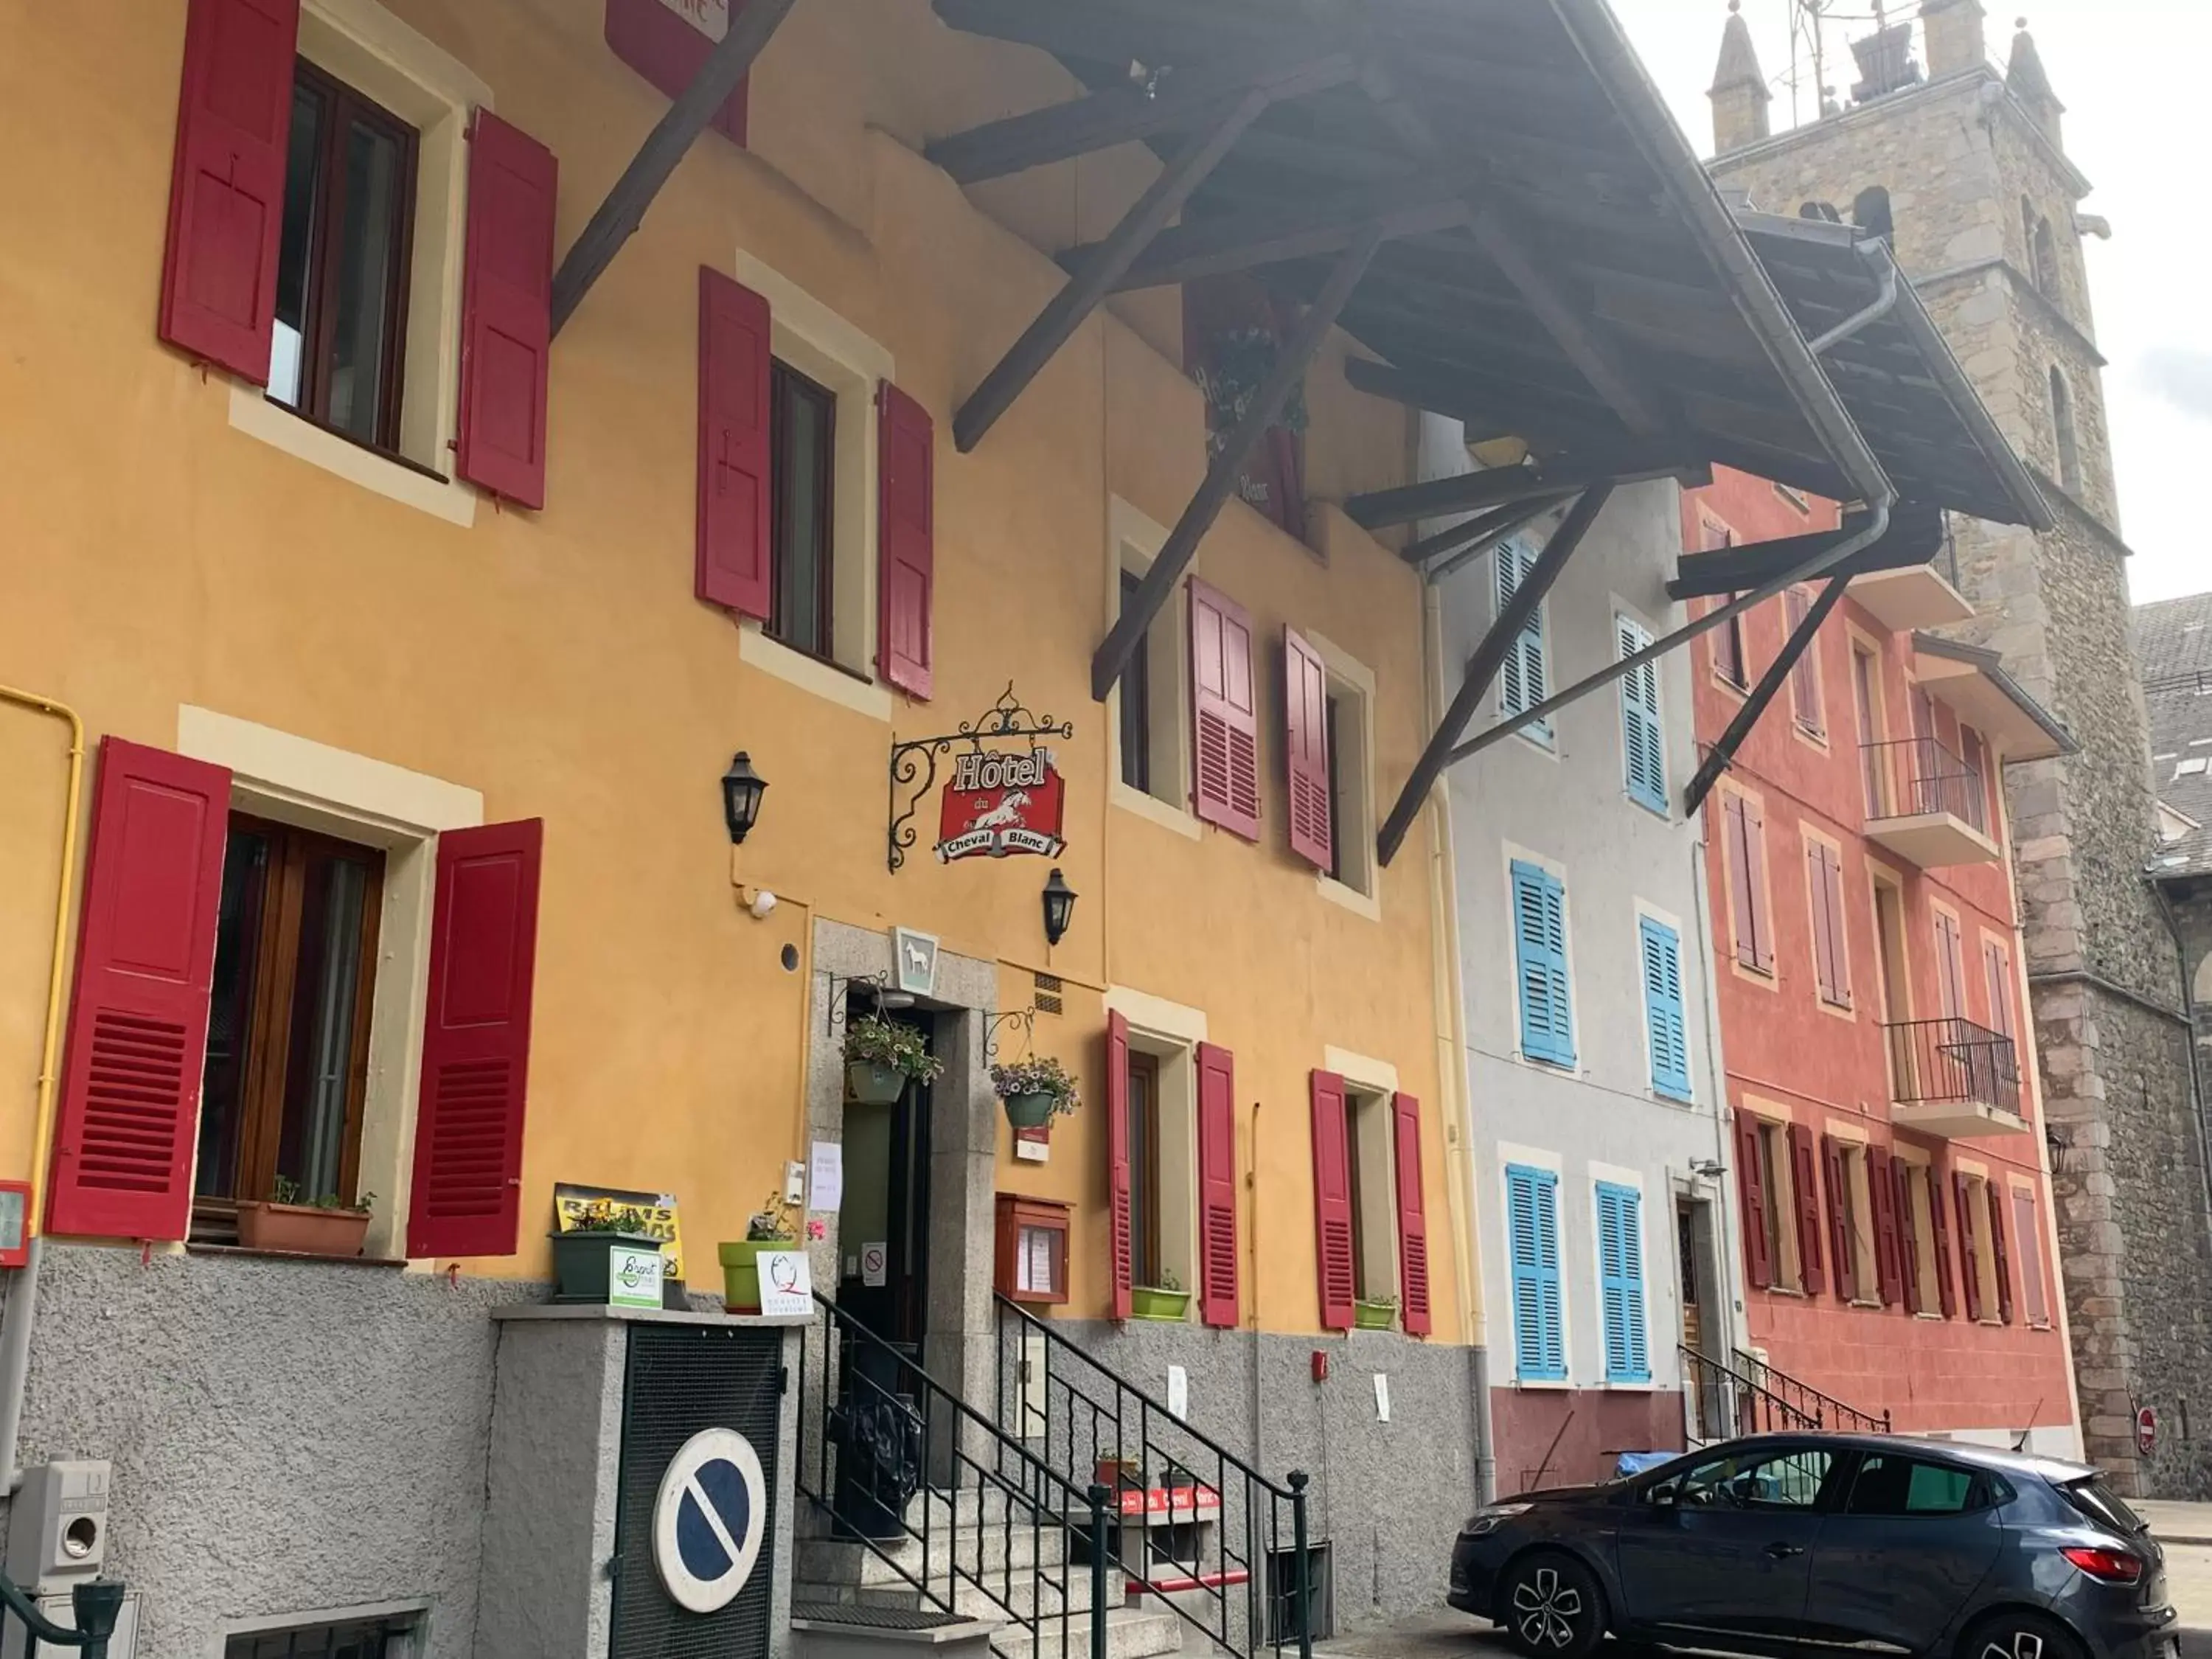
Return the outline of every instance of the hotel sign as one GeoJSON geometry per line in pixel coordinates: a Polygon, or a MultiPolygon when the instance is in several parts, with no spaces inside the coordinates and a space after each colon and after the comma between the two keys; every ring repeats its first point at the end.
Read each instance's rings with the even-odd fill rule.
{"type": "Polygon", "coordinates": [[[937,854],[943,863],[981,856],[1000,858],[1019,854],[1055,858],[1063,849],[1064,781],[1056,770],[1054,751],[1040,746],[1024,752],[973,751],[958,755],[942,796],[937,854]]]}

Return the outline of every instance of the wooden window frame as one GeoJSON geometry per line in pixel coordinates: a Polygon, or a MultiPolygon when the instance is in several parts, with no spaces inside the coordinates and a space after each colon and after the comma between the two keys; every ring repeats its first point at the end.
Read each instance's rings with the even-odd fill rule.
{"type": "Polygon", "coordinates": [[[1758,1124],[1760,1166],[1758,1174],[1766,1198],[1765,1213],[1770,1280],[1768,1289],[1795,1296],[1805,1295],[1802,1256],[1798,1234],[1798,1211],[1787,1122],[1759,1115],[1758,1124]]]}
{"type": "Polygon", "coordinates": [[[1127,1053],[1128,1083],[1127,1101],[1131,1119],[1130,1186],[1133,1209],[1138,1220],[1131,1234],[1131,1274],[1133,1285],[1159,1288],[1163,1266],[1161,1248],[1160,1206],[1161,1067],[1159,1056],[1132,1047],[1127,1053]],[[1141,1114],[1145,1122],[1140,1139],[1136,1121],[1141,1114]],[[1144,1079],[1141,1098],[1138,1079],[1144,1079]]]}
{"type": "MultiPolygon", "coordinates": [[[[1826,711],[1824,678],[1819,656],[1820,636],[1817,631],[1790,672],[1790,684],[1793,731],[1802,738],[1825,751],[1830,745],[1830,725],[1826,711]]],[[[1808,617],[1817,598],[1810,588],[1801,586],[1787,589],[1782,598],[1784,642],[1808,617]]]]}
{"type": "Polygon", "coordinates": [[[319,148],[315,222],[309,237],[308,274],[303,302],[299,403],[270,402],[322,430],[419,471],[429,471],[398,454],[418,181],[419,131],[399,117],[303,56],[295,58],[294,96],[304,82],[325,100],[325,129],[319,148]],[[397,232],[392,240],[375,433],[371,440],[335,424],[328,416],[328,364],[334,344],[343,239],[345,136],[356,118],[396,141],[399,150],[397,232]]]}
{"type": "MultiPolygon", "coordinates": [[[[1141,639],[1119,683],[1120,781],[1127,787],[1146,795],[1152,794],[1152,707],[1150,641],[1141,639]]],[[[1119,570],[1117,579],[1121,610],[1127,610],[1143,578],[1124,567],[1119,570]]]]}
{"type": "Polygon", "coordinates": [[[836,657],[836,492],[839,397],[834,390],[780,357],[771,358],[769,401],[769,476],[772,482],[769,543],[769,615],[763,623],[763,632],[789,650],[849,673],[854,672],[836,657]],[[819,578],[816,605],[816,645],[799,644],[787,635],[791,619],[785,614],[784,589],[791,508],[796,494],[787,477],[791,401],[796,398],[817,404],[824,412],[820,464],[812,494],[819,534],[816,565],[819,578]]]}
{"type": "MultiPolygon", "coordinates": [[[[234,1233],[238,1205],[273,1194],[283,1126],[293,1006],[300,970],[299,935],[308,858],[317,853],[364,866],[365,878],[338,1196],[346,1205],[356,1202],[386,860],[380,849],[245,813],[233,812],[227,830],[267,836],[272,845],[256,932],[240,1074],[235,1174],[230,1195],[193,1194],[192,1232],[195,1238],[234,1233]]],[[[310,1203],[323,1194],[302,1194],[310,1203]]]]}

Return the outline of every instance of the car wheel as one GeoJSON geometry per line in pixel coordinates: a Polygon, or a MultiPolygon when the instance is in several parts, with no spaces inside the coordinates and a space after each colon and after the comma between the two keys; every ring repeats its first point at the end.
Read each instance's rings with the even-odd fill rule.
{"type": "Polygon", "coordinates": [[[2085,1650],[2077,1638],[2058,1621],[2032,1611],[2021,1609],[1999,1613],[1974,1625],[1960,1644],[1958,1659],[2087,1659],[2085,1650]]]}
{"type": "Polygon", "coordinates": [[[1522,1653],[1546,1659],[1588,1659],[1603,1639],[1607,1621],[1601,1591],[1592,1572],[1573,1556],[1548,1551],[1526,1557],[1510,1568],[1500,1590],[1499,1616],[1508,1638],[1522,1653]]]}

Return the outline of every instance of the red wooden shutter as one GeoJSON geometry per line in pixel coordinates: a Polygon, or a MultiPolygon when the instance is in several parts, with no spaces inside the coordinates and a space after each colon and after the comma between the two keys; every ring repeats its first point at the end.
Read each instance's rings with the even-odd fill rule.
{"type": "Polygon", "coordinates": [[[1818,1294],[1825,1288],[1826,1279],[1822,1267],[1821,1218],[1819,1188],[1820,1175],[1811,1134],[1801,1125],[1793,1123],[1788,1127],[1787,1137],[1791,1156],[1796,1227],[1801,1261],[1801,1289],[1808,1295],[1818,1294]]]}
{"type": "Polygon", "coordinates": [[[1941,1312],[1946,1319],[1955,1316],[1957,1305],[1950,1243],[1949,1211],[1940,1176],[1932,1163],[1924,1169],[1935,1253],[1941,1312]]]}
{"type": "Polygon", "coordinates": [[[1334,866],[1334,830],[1331,815],[1326,667],[1311,646],[1293,630],[1285,629],[1285,743],[1287,763],[1289,834],[1291,848],[1325,872],[1334,866]]]}
{"type": "Polygon", "coordinates": [[[1730,896],[1736,958],[1743,967],[1759,966],[1756,920],[1753,903],[1745,799],[1731,793],[1723,796],[1723,854],[1730,896]]]}
{"type": "Polygon", "coordinates": [[[1754,1288],[1769,1288],[1774,1281],[1768,1245],[1768,1211],[1772,1200],[1762,1177],[1759,1140],[1760,1120],[1740,1109],[1735,1113],[1735,1157],[1742,1212],[1741,1222],[1748,1280],[1754,1288]]]}
{"type": "Polygon", "coordinates": [[[1843,1148],[1832,1136],[1821,1136],[1822,1163],[1827,1197],[1830,1255],[1837,1296],[1846,1302],[1856,1300],[1858,1292],[1856,1257],[1847,1194],[1848,1173],[1843,1148]]]}
{"type": "Polygon", "coordinates": [[[1913,1204],[1914,1165],[1893,1156],[1890,1169],[1894,1188],[1894,1201],[1898,1238],[1899,1266],[1904,1303],[1908,1311],[1916,1314],[1927,1310],[1922,1306],[1918,1242],[1919,1231],[1913,1204]]]}
{"type": "Polygon", "coordinates": [[[1980,1320],[1984,1311],[1979,1276],[1976,1228],[1970,1200],[1970,1187],[1966,1176],[1954,1171],[1952,1179],[1959,1225],[1959,1264],[1966,1315],[1970,1320],[1980,1320]]]}
{"type": "Polygon", "coordinates": [[[1807,860],[1817,985],[1820,998],[1832,1003],[1840,999],[1835,974],[1836,956],[1835,921],[1826,876],[1826,848],[1820,842],[1808,842],[1807,860]]]}
{"type": "Polygon", "coordinates": [[[1984,1206],[1990,1238],[2000,1320],[2008,1324],[2014,1318],[2014,1301],[2010,1273],[2005,1220],[2005,1206],[1993,1181],[1984,1185],[1984,1206]]]}
{"type": "Polygon", "coordinates": [[[187,1235],[231,779],[228,770],[110,737],[100,749],[69,1038],[64,1057],[46,1230],[54,1233],[173,1240],[187,1235]]]}
{"type": "Polygon", "coordinates": [[[270,367],[300,0],[191,0],[187,15],[158,332],[161,338],[205,361],[265,385],[270,367]]]}
{"type": "Polygon", "coordinates": [[[912,398],[886,381],[879,386],[879,617],[878,669],[886,680],[919,699],[932,695],[933,670],[933,424],[927,412],[912,398]]]}
{"type": "Polygon", "coordinates": [[[1198,1147],[1201,1265],[1200,1316],[1208,1326],[1234,1328],[1238,1322],[1239,1308],[1233,1054],[1209,1042],[1198,1045],[1198,1147]]]}
{"type": "Polygon", "coordinates": [[[1899,1221],[1898,1188],[1890,1152],[1882,1147],[1870,1147],[1868,1155],[1869,1188],[1874,1206],[1879,1296],[1884,1306],[1896,1305],[1900,1297],[1905,1272],[1899,1221]]]}
{"type": "Polygon", "coordinates": [[[1392,1101],[1401,1274],[1402,1328],[1407,1334],[1426,1335],[1431,1329],[1429,1262],[1423,1188],[1419,1101],[1408,1094],[1396,1093],[1392,1101]]]}
{"type": "Polygon", "coordinates": [[[1324,1329],[1346,1330],[1353,1325],[1357,1292],[1345,1081],[1340,1075],[1317,1071],[1311,1073],[1310,1091],[1320,1319],[1324,1329]]]}
{"type": "MultiPolygon", "coordinates": [[[[719,39],[698,29],[662,0],[606,0],[604,28],[605,41],[614,54],[672,101],[684,92],[710,55],[719,39]]],[[[746,143],[750,78],[748,75],[715,113],[709,125],[740,147],[746,143]]],[[[743,8],[741,0],[733,0],[725,8],[709,3],[704,9],[726,13],[731,21],[743,8]]]]}
{"type": "Polygon", "coordinates": [[[508,1255],[516,1249],[543,824],[533,819],[447,832],[441,836],[429,957],[429,980],[407,1249],[412,1257],[508,1255]]]}
{"type": "Polygon", "coordinates": [[[1256,709],[1252,669],[1251,630],[1249,614],[1218,592],[1194,580],[1188,583],[1193,675],[1196,787],[1194,804],[1196,816],[1252,841],[1258,839],[1259,806],[1256,709]]]}
{"type": "Polygon", "coordinates": [[[1127,1320],[1133,1313],[1133,1258],[1132,1185],[1127,1021],[1123,1014],[1109,1012],[1107,1023],[1106,1057],[1107,1071],[1106,1102],[1109,1220],[1109,1271],[1111,1316],[1117,1321],[1127,1320]]]}
{"type": "Polygon", "coordinates": [[[463,300],[457,470],[462,477],[527,507],[541,508],[545,496],[547,408],[557,163],[550,150],[484,109],[477,110],[471,125],[463,300]]]}
{"type": "Polygon", "coordinates": [[[1772,972],[1774,963],[1773,933],[1768,903],[1763,808],[1747,798],[1742,804],[1742,821],[1746,851],[1747,896],[1751,915],[1751,933],[1754,951],[1753,965],[1762,971],[1772,972]]]}
{"type": "Polygon", "coordinates": [[[695,589],[696,598],[764,621],[770,616],[772,600],[770,416],[772,365],[769,304],[765,298],[711,269],[701,267],[700,283],[697,493],[695,589]]]}

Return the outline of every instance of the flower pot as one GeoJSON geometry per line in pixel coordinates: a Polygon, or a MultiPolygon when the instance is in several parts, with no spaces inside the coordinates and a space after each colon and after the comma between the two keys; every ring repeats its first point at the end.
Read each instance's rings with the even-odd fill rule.
{"type": "Polygon", "coordinates": [[[908,1080],[904,1073],[881,1062],[855,1060],[848,1063],[848,1093],[850,1099],[859,1103],[881,1105],[896,1103],[903,1092],[908,1080]]]}
{"type": "Polygon", "coordinates": [[[717,1255],[724,1271],[726,1310],[736,1313],[758,1313],[762,1308],[757,1260],[761,1253],[796,1250],[801,1247],[795,1239],[747,1240],[720,1243],[717,1255]]]}
{"type": "Polygon", "coordinates": [[[1132,1316],[1139,1319],[1181,1322],[1185,1319],[1191,1292],[1185,1291],[1174,1291],[1139,1286],[1132,1290],[1132,1316]]]}
{"type": "Polygon", "coordinates": [[[556,1280],[555,1303],[608,1304],[611,1297],[610,1255],[613,1247],[624,1246],[636,1249],[661,1249],[661,1241],[646,1234],[602,1231],[575,1231],[550,1234],[556,1280]]]}
{"type": "Polygon", "coordinates": [[[1355,1327],[1359,1329],[1384,1330],[1394,1328],[1396,1322],[1397,1308],[1395,1303],[1360,1301],[1355,1303],[1355,1327]]]}
{"type": "Polygon", "coordinates": [[[342,1209],[267,1201],[249,1201],[238,1206],[239,1243],[246,1249],[343,1258],[361,1255],[371,1212],[365,1209],[342,1209]]]}
{"type": "Polygon", "coordinates": [[[1054,1097],[1049,1092],[1038,1091],[1008,1095],[1002,1097],[1008,1121],[1016,1128],[1035,1128],[1043,1127],[1048,1123],[1053,1114],[1054,1097]]]}
{"type": "Polygon", "coordinates": [[[1140,1488],[1142,1480],[1141,1466],[1138,1461],[1109,1455],[1102,1455],[1096,1459],[1094,1476],[1096,1483],[1113,1492],[1140,1488]]]}

